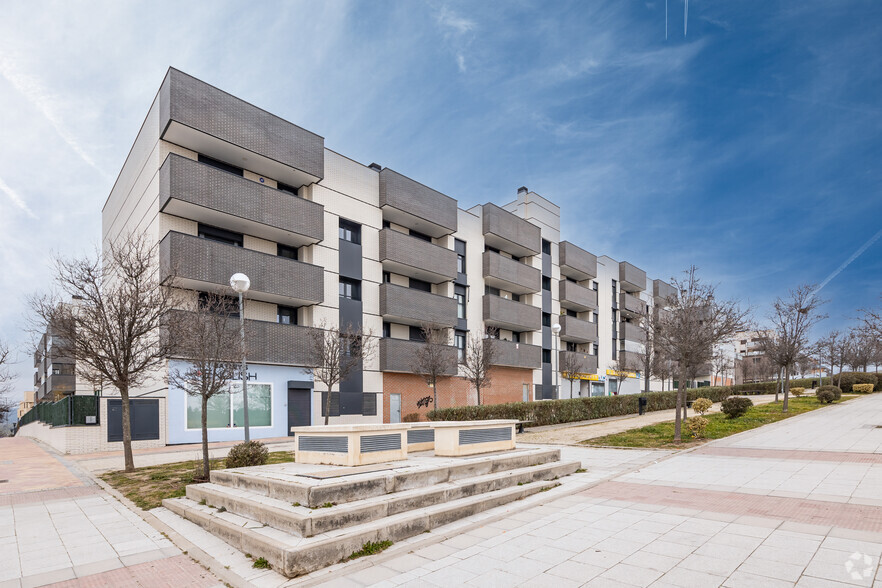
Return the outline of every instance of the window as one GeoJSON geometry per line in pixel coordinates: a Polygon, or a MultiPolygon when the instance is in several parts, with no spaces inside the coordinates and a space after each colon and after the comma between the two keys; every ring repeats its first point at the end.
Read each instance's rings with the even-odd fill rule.
{"type": "Polygon", "coordinates": [[[427,292],[431,292],[432,290],[430,281],[428,282],[414,278],[409,278],[409,288],[427,292]]]}
{"type": "Polygon", "coordinates": [[[549,349],[543,349],[542,352],[542,363],[551,363],[551,350],[549,349]]]}
{"type": "Polygon", "coordinates": [[[243,246],[243,234],[199,223],[198,228],[198,234],[199,238],[210,240],[232,245],[239,247],[243,246]]]}
{"type": "Polygon", "coordinates": [[[497,288],[485,285],[485,294],[497,296],[500,296],[500,290],[497,288]]]}
{"type": "Polygon", "coordinates": [[[198,160],[199,162],[221,170],[241,176],[244,175],[243,169],[229,164],[202,154],[198,154],[198,160]]]}
{"type": "Polygon", "coordinates": [[[280,182],[277,182],[277,189],[293,195],[299,197],[299,188],[280,182]]]}
{"type": "Polygon", "coordinates": [[[454,248],[457,253],[457,273],[466,273],[465,242],[458,239],[454,239],[454,248]]]}
{"type": "Polygon", "coordinates": [[[519,332],[512,332],[512,342],[519,343],[521,342],[521,333],[519,332]]]}
{"type": "Polygon", "coordinates": [[[383,282],[386,283],[391,283],[391,273],[387,271],[383,271],[383,282]]]}
{"type": "Polygon", "coordinates": [[[466,331],[457,330],[455,331],[454,342],[457,352],[458,360],[463,361],[465,357],[466,343],[466,331]]]}
{"type": "Polygon", "coordinates": [[[226,314],[231,318],[239,318],[239,312],[238,299],[231,297],[225,297],[219,298],[206,292],[198,292],[198,302],[199,308],[211,312],[222,313],[226,314]]]}
{"type": "Polygon", "coordinates": [[[618,391],[618,380],[614,378],[610,378],[609,381],[609,386],[610,394],[615,395],[617,395],[618,391]]]}
{"type": "Polygon", "coordinates": [[[52,364],[52,375],[75,375],[75,366],[72,364],[52,364]]]}
{"type": "Polygon", "coordinates": [[[547,240],[543,239],[542,240],[542,253],[550,255],[551,253],[551,242],[547,240]]]}
{"type": "Polygon", "coordinates": [[[486,246],[485,244],[485,250],[498,254],[500,254],[501,253],[499,249],[490,246],[486,246]]]}
{"type": "Polygon", "coordinates": [[[421,341],[419,342],[425,341],[425,334],[422,328],[417,326],[409,326],[409,339],[412,341],[421,341]]]}
{"type": "Polygon", "coordinates": [[[284,257],[289,259],[298,260],[298,248],[281,244],[277,244],[277,256],[284,257]]]}
{"type": "Polygon", "coordinates": [[[578,318],[578,314],[576,311],[569,309],[567,309],[566,314],[567,316],[574,317],[578,318]]]}
{"type": "Polygon", "coordinates": [[[410,234],[411,236],[424,241],[432,243],[432,238],[428,235],[418,232],[414,230],[410,230],[410,234]]]}
{"type": "MultiPolygon", "coordinates": [[[[244,425],[244,413],[241,390],[241,382],[231,382],[229,390],[217,394],[208,399],[207,414],[208,428],[221,428],[240,427],[244,425]]],[[[248,382],[248,414],[250,427],[268,427],[272,425],[272,384],[248,382]]],[[[187,395],[187,429],[201,429],[201,397],[187,395]]]]}
{"type": "Polygon", "coordinates": [[[551,278],[543,275],[542,280],[542,289],[548,291],[552,290],[551,289],[551,278]]]}
{"type": "Polygon", "coordinates": [[[546,327],[550,327],[551,325],[551,314],[549,313],[542,313],[542,326],[546,327]]]}
{"type": "Polygon", "coordinates": [[[339,280],[339,297],[354,300],[361,300],[361,282],[358,280],[353,280],[348,278],[340,277],[339,280]]]}
{"type": "Polygon", "coordinates": [[[577,352],[577,344],[574,342],[568,342],[570,341],[566,342],[566,350],[570,352],[577,352]]]}
{"type": "Polygon", "coordinates": [[[457,319],[466,319],[466,299],[465,288],[461,286],[455,286],[455,290],[454,297],[456,301],[457,307],[457,319]]]}
{"type": "Polygon", "coordinates": [[[491,327],[487,327],[485,334],[490,338],[498,339],[500,338],[499,334],[499,330],[491,327]]]}
{"type": "Polygon", "coordinates": [[[297,308],[286,306],[278,305],[277,312],[277,322],[281,324],[297,325],[297,308]]]}
{"type": "Polygon", "coordinates": [[[342,240],[348,241],[355,244],[361,244],[361,225],[342,218],[339,219],[339,238],[342,240]]]}
{"type": "Polygon", "coordinates": [[[598,291],[598,282],[596,281],[592,281],[591,284],[591,289],[595,291],[598,291]]]}
{"type": "Polygon", "coordinates": [[[613,338],[612,343],[612,348],[611,346],[612,352],[612,359],[615,360],[617,359],[617,342],[615,338],[613,338]]]}
{"type": "Polygon", "coordinates": [[[343,356],[350,357],[352,356],[354,351],[357,351],[361,344],[361,339],[358,335],[345,334],[340,335],[341,345],[341,351],[343,356]]]}
{"type": "Polygon", "coordinates": [[[391,337],[391,328],[390,323],[386,322],[383,322],[382,327],[382,337],[387,338],[391,337]]]}
{"type": "Polygon", "coordinates": [[[599,348],[597,343],[593,343],[591,347],[591,354],[595,356],[599,355],[599,348]]]}
{"type": "Polygon", "coordinates": [[[599,316],[597,312],[595,311],[596,312],[592,312],[591,319],[592,317],[592,322],[597,323],[599,319],[599,316]]]}
{"type": "Polygon", "coordinates": [[[512,294],[512,298],[511,299],[516,302],[520,302],[521,300],[521,295],[519,294],[512,294]]]}

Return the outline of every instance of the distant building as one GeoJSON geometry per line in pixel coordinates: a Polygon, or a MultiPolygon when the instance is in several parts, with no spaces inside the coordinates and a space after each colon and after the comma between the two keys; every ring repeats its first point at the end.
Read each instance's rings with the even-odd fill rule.
{"type": "Polygon", "coordinates": [[[36,393],[35,391],[23,391],[23,400],[19,402],[19,405],[17,413],[17,420],[20,420],[24,414],[28,412],[34,406],[36,393]]]}

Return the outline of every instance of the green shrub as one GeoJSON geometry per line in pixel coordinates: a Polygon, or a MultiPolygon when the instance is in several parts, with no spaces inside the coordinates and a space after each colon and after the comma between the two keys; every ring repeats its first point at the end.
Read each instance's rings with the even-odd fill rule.
{"type": "Polygon", "coordinates": [[[819,388],[816,392],[816,396],[820,403],[832,403],[835,398],[834,394],[829,388],[829,386],[825,386],[819,388]]]}
{"type": "Polygon", "coordinates": [[[875,387],[880,383],[876,375],[872,373],[858,372],[843,372],[841,375],[841,382],[840,380],[840,376],[835,376],[833,380],[836,380],[843,393],[852,393],[854,384],[871,384],[875,387]]]}
{"type": "Polygon", "coordinates": [[[722,401],[721,407],[721,411],[730,418],[737,418],[744,415],[753,404],[749,398],[745,397],[729,397],[722,401]]]}
{"type": "Polygon", "coordinates": [[[225,464],[227,468],[249,467],[251,466],[264,465],[267,461],[269,453],[266,447],[259,441],[252,440],[252,441],[241,443],[232,447],[225,460],[225,464]]]}
{"type": "Polygon", "coordinates": [[[834,386],[830,385],[820,386],[816,391],[816,396],[819,391],[823,391],[828,392],[832,395],[833,401],[837,401],[841,399],[842,391],[839,387],[834,386]]]}
{"type": "Polygon", "coordinates": [[[685,429],[696,439],[703,438],[707,427],[709,423],[708,419],[702,416],[695,416],[686,419],[684,423],[685,429]]]}
{"type": "Polygon", "coordinates": [[[692,408],[694,412],[700,415],[703,415],[712,407],[713,403],[710,399],[706,398],[699,398],[693,401],[692,408]]]}
{"type": "Polygon", "coordinates": [[[862,383],[860,384],[854,384],[852,387],[852,391],[855,393],[865,394],[866,393],[872,393],[874,389],[874,385],[867,383],[862,383]]]}
{"type": "Polygon", "coordinates": [[[805,389],[804,387],[791,387],[790,390],[790,394],[791,394],[796,397],[799,397],[804,393],[805,389]]]}
{"type": "Polygon", "coordinates": [[[415,413],[411,413],[405,414],[402,418],[402,422],[418,422],[420,421],[420,417],[419,413],[413,412],[415,413]]]}

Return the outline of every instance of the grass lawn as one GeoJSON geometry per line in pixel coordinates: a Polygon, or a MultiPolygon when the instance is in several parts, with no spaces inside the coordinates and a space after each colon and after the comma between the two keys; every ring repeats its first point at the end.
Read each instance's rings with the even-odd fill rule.
{"type": "MultiPolygon", "coordinates": [[[[821,403],[812,395],[798,398],[790,397],[789,402],[789,412],[781,413],[782,402],[772,403],[751,407],[746,414],[738,418],[730,419],[720,412],[704,416],[709,422],[704,439],[691,439],[684,427],[682,443],[673,443],[674,431],[674,421],[659,423],[628,431],[582,441],[584,445],[630,447],[674,449],[683,449],[775,422],[806,412],[828,406],[821,403]]],[[[840,401],[855,397],[855,395],[843,395],[840,401]]],[[[689,416],[694,416],[693,410],[689,410],[689,416]]]]}
{"type": "MultiPolygon", "coordinates": [[[[193,483],[197,466],[201,470],[202,459],[138,468],[129,474],[123,471],[110,472],[100,475],[101,479],[108,483],[139,507],[146,510],[160,506],[163,499],[167,498],[184,497],[186,485],[193,483]]],[[[269,452],[268,464],[292,462],[294,458],[293,452],[269,452]]],[[[210,470],[225,469],[224,458],[210,459],[210,470]]]]}

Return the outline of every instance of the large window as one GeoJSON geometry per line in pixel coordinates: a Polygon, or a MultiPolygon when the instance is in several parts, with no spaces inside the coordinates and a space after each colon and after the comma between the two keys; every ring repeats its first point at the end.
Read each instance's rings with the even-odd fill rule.
{"type": "Polygon", "coordinates": [[[243,234],[230,231],[208,225],[200,224],[198,226],[198,237],[206,239],[232,245],[239,247],[243,247],[243,234]]]}
{"type": "Polygon", "coordinates": [[[547,240],[543,239],[542,240],[542,253],[550,255],[551,253],[551,242],[547,240]]]}
{"type": "Polygon", "coordinates": [[[207,156],[202,154],[198,154],[198,160],[199,162],[221,170],[241,176],[245,175],[242,168],[241,168],[216,159],[207,156]]]}
{"type": "Polygon", "coordinates": [[[277,322],[281,324],[297,325],[297,308],[280,305],[278,305],[277,316],[277,322]]]}
{"type": "Polygon", "coordinates": [[[277,256],[283,257],[294,260],[298,260],[298,248],[281,244],[277,244],[277,256]]]}
{"type": "MultiPolygon", "coordinates": [[[[244,415],[241,382],[232,382],[228,391],[217,394],[208,400],[207,411],[207,426],[211,429],[238,427],[244,426],[244,415]]],[[[268,427],[272,425],[272,383],[256,383],[248,382],[249,427],[268,427]]],[[[201,396],[187,395],[187,429],[201,429],[201,396]]]]}
{"type": "Polygon", "coordinates": [[[348,241],[355,244],[361,244],[361,225],[342,218],[339,221],[339,238],[342,240],[348,241]]]}
{"type": "Polygon", "coordinates": [[[466,264],[465,249],[466,245],[465,242],[458,239],[454,240],[455,249],[457,253],[457,272],[464,274],[466,273],[466,264]]]}
{"type": "Polygon", "coordinates": [[[466,297],[465,288],[461,286],[455,286],[454,298],[455,298],[457,306],[457,318],[462,319],[466,319],[466,297]]]}
{"type": "Polygon", "coordinates": [[[348,278],[340,277],[339,280],[339,297],[354,300],[361,300],[361,282],[358,280],[353,280],[348,278]]]}
{"type": "Polygon", "coordinates": [[[542,289],[545,290],[550,291],[551,289],[551,278],[543,275],[542,280],[542,289]]]}
{"type": "Polygon", "coordinates": [[[552,351],[549,349],[543,349],[542,352],[542,363],[549,363],[550,365],[552,358],[552,351]]]}
{"type": "Polygon", "coordinates": [[[466,345],[466,338],[467,336],[465,331],[456,330],[454,340],[457,351],[458,360],[463,361],[465,357],[466,345]]]}

